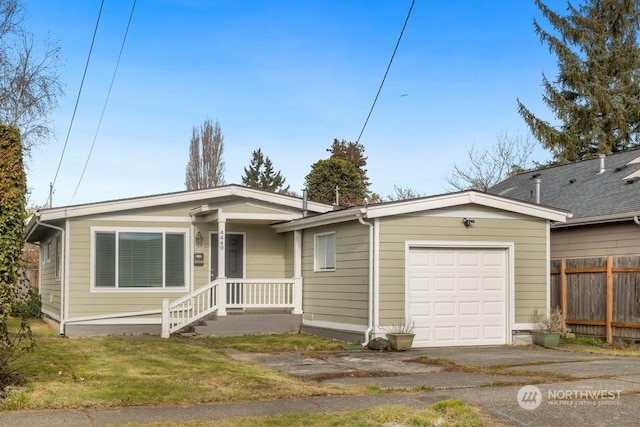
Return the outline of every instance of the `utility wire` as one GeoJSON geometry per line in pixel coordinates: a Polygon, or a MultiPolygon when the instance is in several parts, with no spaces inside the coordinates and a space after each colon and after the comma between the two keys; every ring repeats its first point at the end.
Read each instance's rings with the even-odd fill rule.
{"type": "Polygon", "coordinates": [[[104,3],[104,0],[102,0],[96,23],[94,30],[93,36],[85,66],[79,90],[77,96],[72,116],[63,148],[54,178],[51,184],[49,195],[45,206],[50,204],[52,197],[53,191],[61,166],[67,146],[78,106],[84,82],[88,68],[97,32],[104,3]]]}
{"type": "Polygon", "coordinates": [[[403,26],[396,44],[382,80],[376,95],[366,119],[358,137],[355,144],[358,144],[362,136],[367,125],[382,89],[389,71],[393,62],[396,53],[401,41],[404,32],[408,22],[413,8],[416,0],[412,0],[410,7],[403,26]]]}
{"type": "Polygon", "coordinates": [[[119,53],[110,84],[95,134],[83,169],[73,194],[68,204],[70,205],[75,197],[83,178],[92,154],[95,144],[108,103],[115,79],[127,38],[137,0],[134,0],[133,3],[119,53]]]}

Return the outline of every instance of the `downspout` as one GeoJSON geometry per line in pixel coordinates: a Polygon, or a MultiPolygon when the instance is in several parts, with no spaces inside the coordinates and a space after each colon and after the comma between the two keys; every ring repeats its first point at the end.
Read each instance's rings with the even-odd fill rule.
{"type": "Polygon", "coordinates": [[[64,309],[65,305],[65,300],[66,264],[66,257],[64,256],[66,253],[66,247],[65,230],[62,228],[49,223],[41,222],[38,213],[34,214],[36,221],[36,225],[38,225],[56,230],[61,233],[61,250],[63,258],[61,260],[62,262],[60,278],[61,287],[60,294],[60,317],[59,334],[64,336],[64,330],[66,314],[64,309]]]}
{"type": "Polygon", "coordinates": [[[363,220],[362,214],[359,212],[355,215],[361,224],[369,227],[369,261],[368,269],[369,277],[368,281],[369,285],[369,296],[368,323],[368,327],[365,332],[365,339],[361,346],[368,347],[370,335],[374,328],[373,324],[374,320],[373,312],[374,308],[374,286],[373,282],[374,276],[374,225],[363,220]]]}
{"type": "Polygon", "coordinates": [[[633,219],[635,223],[635,224],[640,225],[640,220],[639,215],[638,217],[637,215],[633,217],[633,219]]]}

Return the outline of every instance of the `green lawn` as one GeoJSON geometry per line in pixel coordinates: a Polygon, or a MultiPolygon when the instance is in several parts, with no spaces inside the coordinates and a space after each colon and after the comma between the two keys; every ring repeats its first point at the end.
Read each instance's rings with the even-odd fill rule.
{"type": "Polygon", "coordinates": [[[165,340],[152,336],[102,337],[75,339],[62,338],[49,330],[43,322],[35,321],[32,328],[36,336],[36,349],[19,360],[18,366],[25,379],[24,387],[15,391],[4,401],[0,403],[0,410],[25,409],[107,407],[138,405],[254,400],[335,394],[364,393],[364,388],[344,388],[328,387],[305,381],[268,369],[236,361],[227,356],[222,349],[226,347],[247,350],[251,348],[277,348],[283,351],[322,350],[336,350],[345,344],[306,335],[285,335],[227,339],[215,339],[173,338],[165,340]]]}
{"type": "MultiPolygon", "coordinates": [[[[326,395],[362,394],[381,390],[362,387],[330,387],[292,377],[273,370],[240,362],[228,357],[225,350],[232,349],[245,352],[302,351],[313,355],[346,350],[346,343],[300,334],[220,338],[180,338],[162,339],[152,336],[129,336],[70,339],[60,337],[43,322],[36,320],[32,325],[37,344],[36,349],[19,360],[18,365],[25,384],[11,391],[9,397],[0,403],[0,410],[115,407],[137,405],[156,405],[259,400],[326,395]]],[[[391,406],[335,414],[317,413],[231,419],[214,422],[204,420],[177,424],[149,424],[159,426],[236,426],[377,426],[400,425],[427,426],[465,426],[498,425],[476,408],[454,399],[420,409],[391,406]]]]}

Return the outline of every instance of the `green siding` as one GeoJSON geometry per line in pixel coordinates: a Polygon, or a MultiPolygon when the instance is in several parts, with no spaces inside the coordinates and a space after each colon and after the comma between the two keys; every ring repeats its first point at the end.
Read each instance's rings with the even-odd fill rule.
{"type": "Polygon", "coordinates": [[[515,323],[530,323],[532,309],[546,307],[547,258],[546,251],[546,220],[525,217],[514,219],[488,218],[477,218],[472,228],[468,229],[461,225],[461,217],[431,217],[406,215],[380,219],[380,259],[379,263],[380,279],[380,324],[391,324],[399,319],[404,319],[405,265],[405,240],[513,242],[515,249],[514,257],[515,293],[515,323]]]}
{"type": "Polygon", "coordinates": [[[355,325],[367,325],[368,317],[368,274],[369,228],[355,221],[351,222],[307,229],[303,231],[302,257],[302,271],[304,279],[303,292],[303,308],[306,320],[340,323],[355,325]],[[336,250],[336,271],[314,272],[314,234],[335,232],[336,250]]]}
{"type": "Polygon", "coordinates": [[[91,292],[90,264],[91,260],[91,227],[116,227],[151,228],[181,228],[189,234],[190,224],[182,222],[156,222],[141,224],[140,222],[75,220],[77,221],[69,221],[69,238],[72,243],[69,249],[69,310],[68,317],[81,317],[123,312],[144,311],[161,309],[162,298],[177,299],[182,293],[158,291],[137,292],[133,291],[123,291],[91,292]]]}
{"type": "Polygon", "coordinates": [[[60,314],[61,288],[61,279],[55,277],[55,261],[57,249],[55,244],[51,245],[53,250],[50,259],[46,259],[46,248],[49,241],[55,242],[55,237],[61,233],[56,232],[50,234],[49,239],[43,241],[40,247],[40,279],[39,286],[42,305],[42,309],[48,313],[59,318],[60,314]]]}
{"type": "MultiPolygon", "coordinates": [[[[90,280],[91,244],[91,227],[118,227],[151,228],[179,228],[190,234],[191,224],[182,222],[154,222],[141,224],[135,221],[98,221],[82,220],[70,222],[70,238],[73,243],[70,249],[70,282],[69,317],[79,317],[133,311],[160,310],[162,298],[176,299],[187,292],[155,291],[146,291],[142,292],[128,291],[91,292],[90,280]]],[[[246,277],[251,278],[285,278],[285,256],[286,236],[277,234],[266,224],[247,224],[227,223],[226,228],[227,232],[241,232],[245,234],[245,251],[246,277]]],[[[205,266],[194,267],[189,254],[187,262],[188,275],[187,280],[191,282],[191,272],[193,268],[194,284],[195,289],[209,282],[210,260],[209,233],[217,231],[217,223],[197,223],[196,232],[200,231],[204,238],[203,247],[195,247],[193,251],[204,253],[205,266]]]]}

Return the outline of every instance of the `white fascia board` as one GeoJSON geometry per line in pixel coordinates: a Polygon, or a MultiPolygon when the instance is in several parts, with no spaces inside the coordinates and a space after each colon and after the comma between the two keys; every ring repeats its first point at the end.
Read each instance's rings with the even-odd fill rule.
{"type": "Polygon", "coordinates": [[[359,216],[365,217],[364,213],[364,209],[351,208],[346,210],[338,211],[324,214],[312,217],[308,217],[291,221],[285,223],[275,224],[271,226],[277,233],[306,229],[311,227],[315,227],[354,220],[359,216]]]}
{"type": "MultiPolygon", "coordinates": [[[[294,197],[252,189],[245,187],[231,185],[200,190],[180,192],[103,202],[47,209],[39,213],[41,221],[45,221],[114,212],[123,210],[127,210],[200,201],[233,196],[248,198],[298,209],[302,211],[302,199],[294,197]]],[[[332,210],[331,206],[315,202],[307,202],[307,209],[314,212],[324,213],[332,210]]]]}
{"type": "Polygon", "coordinates": [[[367,210],[367,217],[372,218],[404,214],[422,211],[426,211],[451,207],[467,204],[475,204],[521,214],[545,219],[558,222],[566,222],[570,214],[566,211],[551,208],[532,204],[489,194],[472,191],[447,194],[440,196],[416,199],[381,205],[376,205],[370,206],[367,210]]]}
{"type": "Polygon", "coordinates": [[[635,217],[640,217],[640,210],[635,212],[629,212],[618,214],[607,215],[588,217],[578,218],[569,220],[565,223],[559,224],[552,224],[552,228],[563,228],[577,226],[601,224],[609,223],[614,222],[629,221],[633,221],[635,217]]]}

